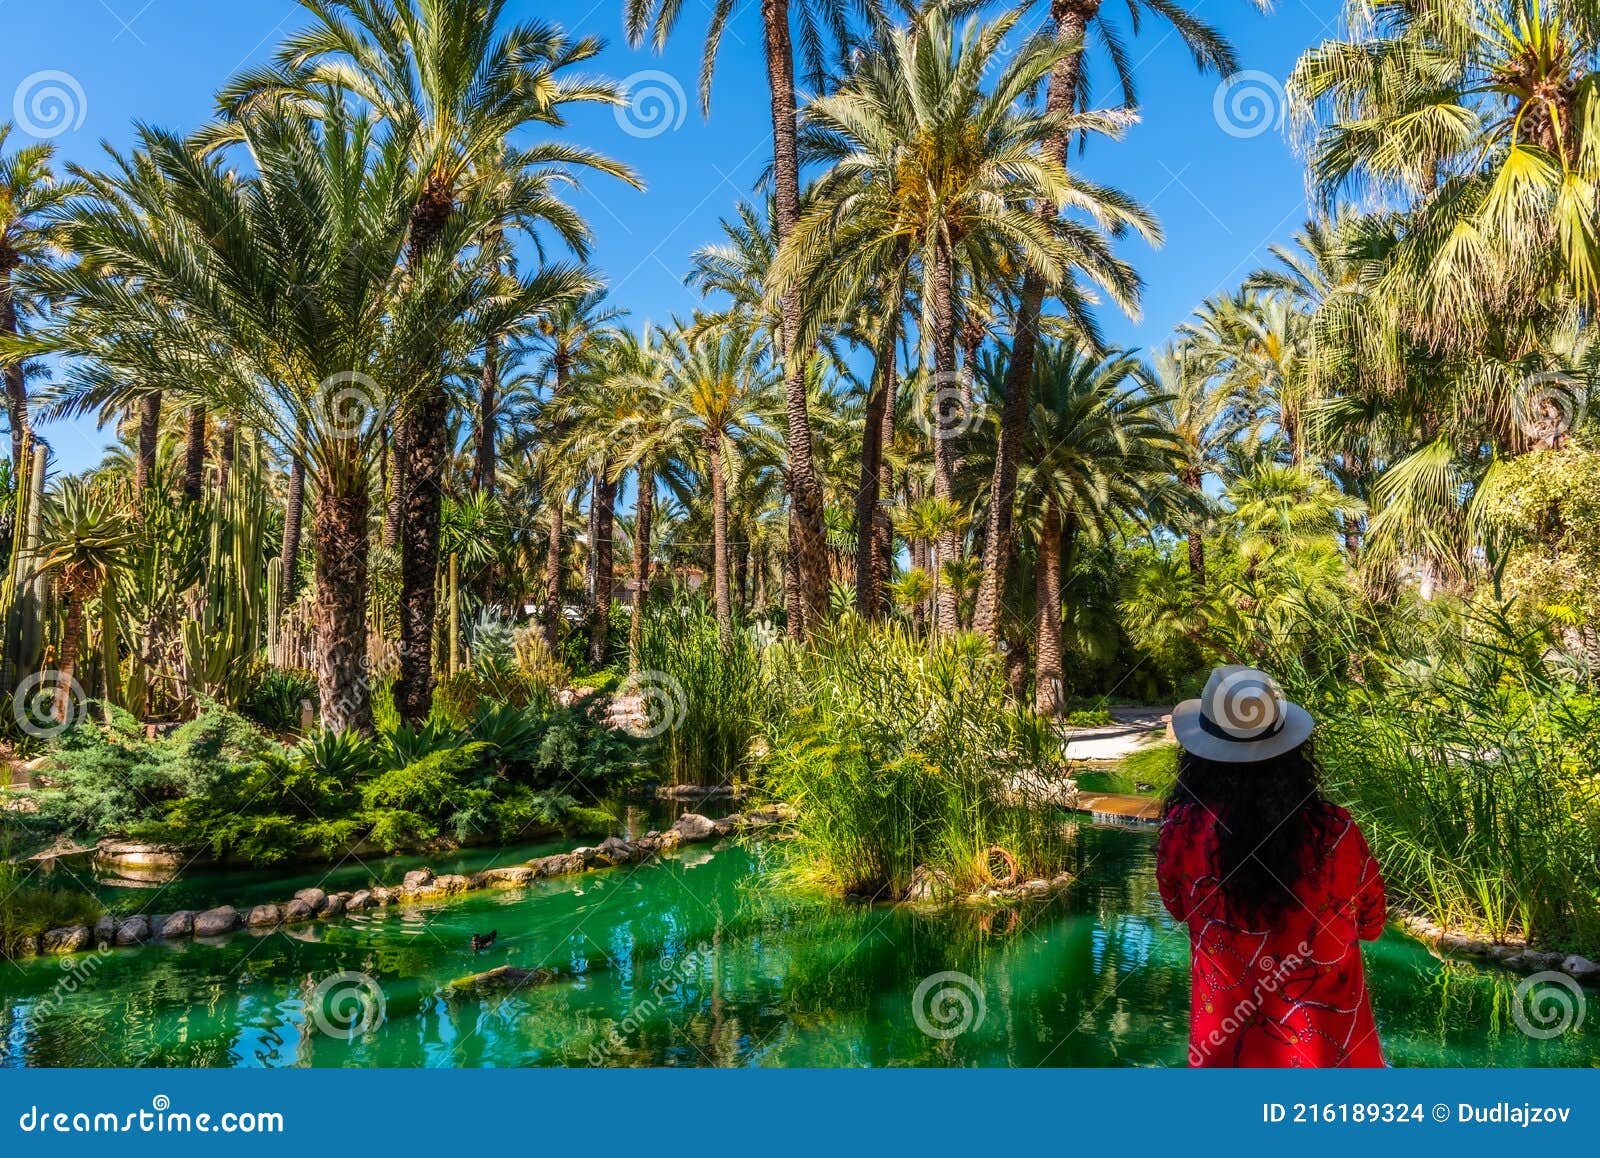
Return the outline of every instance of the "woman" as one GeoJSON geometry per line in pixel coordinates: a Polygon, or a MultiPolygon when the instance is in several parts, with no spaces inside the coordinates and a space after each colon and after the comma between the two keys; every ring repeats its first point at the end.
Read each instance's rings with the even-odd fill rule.
{"type": "Polygon", "coordinates": [[[1183,702],[1173,711],[1171,729],[1182,748],[1177,779],[1167,798],[1158,848],[1157,878],[1165,906],[1189,928],[1192,950],[1190,1064],[1194,1066],[1380,1066],[1384,1063],[1368,998],[1359,941],[1378,938],[1385,919],[1385,897],[1378,867],[1351,816],[1322,797],[1310,744],[1314,721],[1302,708],[1286,701],[1274,680],[1254,668],[1229,666],[1214,669],[1200,699],[1183,702]]]}

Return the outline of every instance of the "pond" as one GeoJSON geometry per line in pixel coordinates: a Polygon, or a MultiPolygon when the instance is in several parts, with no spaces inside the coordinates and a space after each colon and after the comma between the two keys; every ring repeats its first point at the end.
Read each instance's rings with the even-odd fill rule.
{"type": "MultiPolygon", "coordinates": [[[[1077,825],[1077,881],[1062,898],[1009,915],[851,905],[773,888],[770,873],[782,843],[694,848],[674,859],[428,905],[397,908],[209,944],[188,942],[30,962],[0,971],[0,1065],[304,1066],[729,1065],[816,1066],[1178,1066],[1186,1059],[1187,937],[1163,912],[1153,880],[1153,833],[1077,825]],[[452,989],[452,980],[503,965],[552,973],[510,995],[452,989]],[[497,929],[494,948],[474,954],[469,937],[497,929]]],[[[1392,932],[1366,951],[1386,1053],[1395,1065],[1593,1065],[1600,1057],[1600,1017],[1548,1042],[1524,1036],[1510,1017],[1516,976],[1474,963],[1437,961],[1416,942],[1392,932]]]]}

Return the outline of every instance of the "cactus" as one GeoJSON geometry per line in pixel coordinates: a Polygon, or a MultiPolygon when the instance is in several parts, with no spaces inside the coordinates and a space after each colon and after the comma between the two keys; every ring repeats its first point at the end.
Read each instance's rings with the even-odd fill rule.
{"type": "Polygon", "coordinates": [[[43,638],[43,594],[47,592],[48,584],[44,576],[33,574],[42,537],[43,495],[49,448],[31,436],[31,452],[23,457],[21,473],[17,481],[13,547],[8,569],[0,593],[0,605],[4,606],[5,639],[0,667],[0,688],[13,689],[24,674],[33,672],[39,660],[43,638]]]}
{"type": "Polygon", "coordinates": [[[457,553],[453,552],[449,555],[448,570],[448,670],[451,675],[458,671],[460,610],[459,605],[459,559],[457,553]]]}
{"type": "Polygon", "coordinates": [[[281,663],[280,646],[280,622],[282,611],[282,559],[275,556],[267,565],[266,618],[267,642],[268,661],[276,665],[281,663]]]}

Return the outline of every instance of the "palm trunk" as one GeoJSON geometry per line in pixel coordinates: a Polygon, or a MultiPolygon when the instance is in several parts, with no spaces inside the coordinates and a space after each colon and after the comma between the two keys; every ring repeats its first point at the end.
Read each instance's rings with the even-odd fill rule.
{"type": "Polygon", "coordinates": [[[598,669],[604,665],[608,640],[610,611],[613,593],[615,504],[617,483],[609,478],[609,464],[603,464],[594,484],[594,496],[592,501],[594,536],[591,557],[594,563],[593,610],[588,655],[591,666],[598,669]]]}
{"type": "Polygon", "coordinates": [[[880,460],[878,481],[879,497],[872,528],[872,554],[871,563],[874,584],[880,593],[880,612],[884,605],[882,593],[891,580],[894,563],[894,532],[889,510],[894,490],[893,471],[889,460],[894,440],[896,412],[898,405],[898,376],[892,363],[885,387],[884,410],[879,434],[880,460]]]}
{"type": "Polygon", "coordinates": [[[206,416],[204,406],[193,405],[188,409],[185,446],[185,465],[183,491],[186,502],[198,502],[203,493],[205,450],[206,416]]]}
{"type": "Polygon", "coordinates": [[[651,574],[651,539],[654,499],[654,473],[650,464],[641,462],[637,474],[637,493],[635,509],[635,567],[636,589],[629,629],[629,671],[636,673],[642,632],[642,622],[648,597],[651,574]]]}
{"type": "Polygon", "coordinates": [[[476,458],[475,487],[477,492],[492,495],[496,487],[499,365],[499,338],[492,335],[485,344],[480,382],[476,458]]]}
{"type": "MultiPolygon", "coordinates": [[[[975,608],[974,628],[995,644],[999,639],[999,612],[1014,546],[1014,508],[1019,451],[1023,441],[1029,391],[1045,287],[1039,276],[1029,272],[1024,278],[1013,324],[1013,344],[1003,388],[1004,394],[991,481],[981,580],[975,608]]],[[[1073,48],[1053,67],[1046,97],[1046,113],[1063,117],[1072,111],[1080,82],[1085,36],[1090,19],[1098,12],[1101,0],[1051,0],[1056,43],[1073,48]]],[[[1046,153],[1065,165],[1071,133],[1056,131],[1046,145],[1046,153]]],[[[1035,209],[1042,218],[1054,219],[1059,207],[1043,201],[1035,209]]]]}
{"type": "MultiPolygon", "coordinates": [[[[1206,580],[1205,550],[1202,533],[1199,527],[1193,527],[1187,534],[1188,562],[1192,585],[1196,592],[1203,591],[1206,580]]],[[[1201,491],[1202,483],[1201,471],[1194,469],[1189,469],[1184,472],[1183,479],[1184,485],[1190,490],[1197,493],[1201,491]]]]}
{"type": "Polygon", "coordinates": [[[711,475],[713,507],[713,577],[715,608],[719,638],[726,645],[732,641],[732,616],[727,538],[728,526],[728,511],[720,436],[710,436],[706,440],[711,475]]]}
{"type": "MultiPolygon", "coordinates": [[[[562,563],[566,493],[565,488],[553,486],[547,471],[546,484],[547,489],[546,502],[549,508],[549,528],[546,559],[543,630],[546,643],[552,650],[558,646],[561,617],[562,583],[562,563]]],[[[566,359],[558,352],[553,361],[553,381],[551,396],[552,403],[563,394],[568,372],[566,359]]]]}
{"type": "Polygon", "coordinates": [[[302,461],[296,457],[291,460],[287,488],[281,546],[281,583],[280,614],[293,603],[297,591],[298,555],[303,518],[305,473],[302,461]]]}
{"type": "Polygon", "coordinates": [[[369,734],[373,729],[368,680],[366,607],[368,491],[364,477],[336,480],[322,479],[317,492],[313,528],[316,562],[316,595],[314,619],[318,643],[316,658],[321,726],[333,732],[351,729],[369,734]]]}
{"type": "Polygon", "coordinates": [[[903,246],[896,249],[894,284],[887,299],[888,308],[874,358],[873,376],[865,414],[860,482],[856,503],[857,542],[855,575],[857,611],[865,620],[877,620],[883,609],[883,588],[887,580],[887,567],[879,568],[876,552],[880,520],[888,521],[882,506],[883,493],[887,488],[883,469],[889,444],[885,432],[892,432],[896,372],[896,347],[906,275],[905,250],[903,246]]]}
{"type": "Polygon", "coordinates": [[[1063,671],[1061,586],[1062,580],[1062,535],[1060,511],[1054,499],[1046,500],[1039,540],[1036,572],[1036,669],[1035,708],[1040,715],[1053,718],[1060,714],[1063,671]]]}
{"type": "MultiPolygon", "coordinates": [[[[440,367],[440,376],[425,382],[421,397],[401,415],[396,430],[401,451],[402,499],[398,532],[401,562],[399,674],[394,687],[395,704],[403,720],[419,724],[431,711],[433,685],[433,639],[438,597],[437,580],[441,526],[440,519],[444,473],[450,454],[448,420],[449,402],[440,367]]],[[[454,191],[445,179],[430,175],[411,213],[407,262],[413,266],[437,244],[455,208],[454,191]]]]}
{"type": "MultiPolygon", "coordinates": [[[[951,256],[946,245],[939,243],[935,247],[935,261],[932,284],[934,380],[936,389],[953,382],[956,372],[955,356],[954,271],[951,256]]],[[[957,433],[936,398],[931,412],[934,446],[934,474],[933,487],[935,499],[953,501],[955,469],[953,440],[957,433]]],[[[952,635],[959,630],[959,595],[954,589],[941,586],[937,570],[934,575],[936,595],[935,606],[940,634],[952,635]]],[[[938,535],[936,567],[961,557],[961,538],[959,530],[950,527],[938,535]]]]}
{"type": "Polygon", "coordinates": [[[83,632],[84,610],[84,597],[76,593],[69,595],[54,697],[52,703],[51,718],[58,723],[66,722],[71,709],[72,691],[79,648],[83,632]]]}
{"type": "MultiPolygon", "coordinates": [[[[12,448],[13,477],[19,477],[22,472],[22,463],[29,426],[28,403],[25,378],[21,360],[5,365],[3,372],[12,448]]],[[[0,336],[15,336],[19,331],[19,322],[11,281],[11,269],[0,270],[0,336]]]]}
{"type": "Polygon", "coordinates": [[[395,550],[398,546],[404,496],[404,458],[398,441],[399,431],[398,424],[394,424],[390,430],[384,455],[385,468],[385,507],[382,534],[382,543],[386,550],[395,550]]]}
{"type": "Polygon", "coordinates": [[[145,494],[156,471],[162,396],[158,390],[141,397],[138,403],[138,421],[134,477],[135,503],[141,510],[145,502],[145,494]]]}
{"type": "MultiPolygon", "coordinates": [[[[791,290],[781,300],[782,336],[786,409],[787,487],[790,503],[788,567],[785,582],[790,585],[788,634],[796,638],[811,631],[825,617],[827,605],[827,567],[820,486],[815,471],[805,378],[805,352],[799,348],[801,305],[798,290],[791,290]]],[[[780,245],[799,221],[799,174],[793,53],[790,33],[788,0],[761,0],[774,142],[773,174],[777,240],[780,245]]]]}

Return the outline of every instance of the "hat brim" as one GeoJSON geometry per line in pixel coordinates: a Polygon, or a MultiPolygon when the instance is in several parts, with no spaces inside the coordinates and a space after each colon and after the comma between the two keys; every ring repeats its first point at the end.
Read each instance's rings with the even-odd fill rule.
{"type": "Polygon", "coordinates": [[[1171,713],[1170,726],[1173,737],[1187,752],[1202,759],[1226,763],[1253,763],[1283,755],[1299,747],[1310,737],[1314,728],[1314,721],[1308,712],[1296,704],[1285,702],[1283,727],[1273,735],[1253,740],[1232,740],[1206,731],[1201,724],[1201,699],[1192,699],[1180,703],[1171,713]]]}

